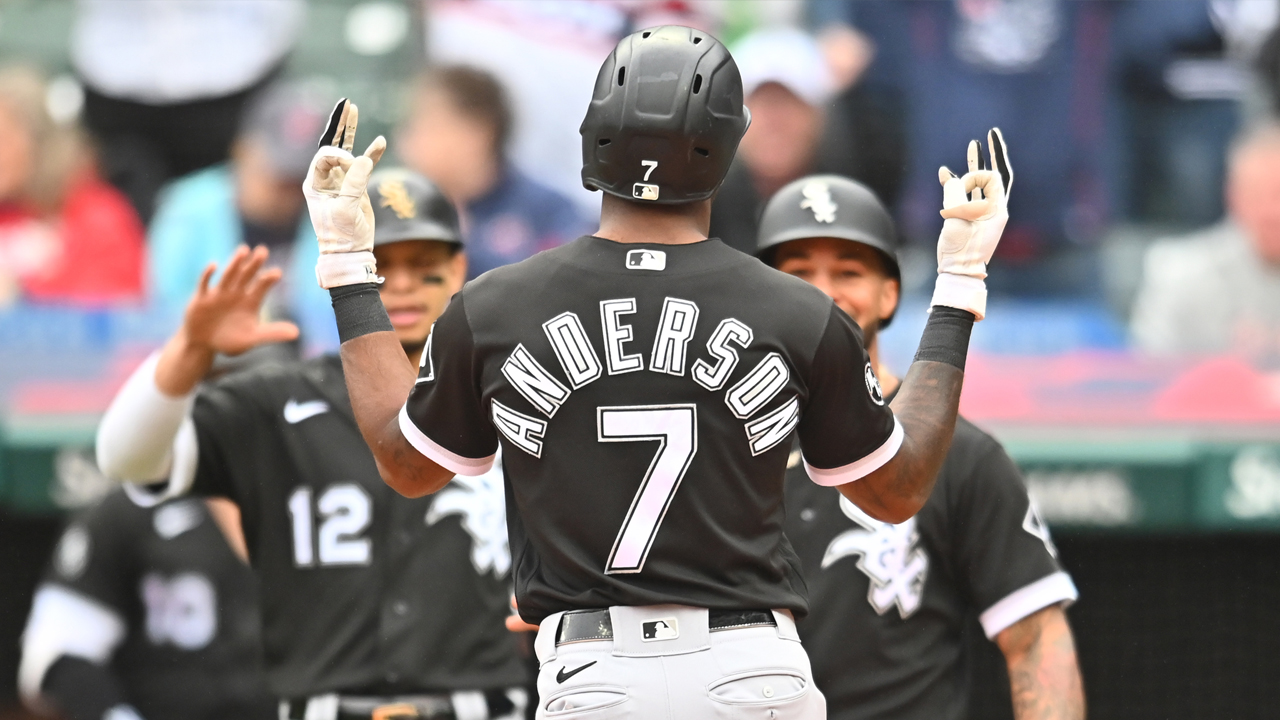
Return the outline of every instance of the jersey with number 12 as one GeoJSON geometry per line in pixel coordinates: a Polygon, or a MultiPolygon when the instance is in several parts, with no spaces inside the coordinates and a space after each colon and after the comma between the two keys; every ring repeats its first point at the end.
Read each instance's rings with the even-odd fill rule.
{"type": "Polygon", "coordinates": [[[783,534],[783,477],[793,435],[798,432],[814,478],[826,485],[856,480],[891,458],[902,438],[894,418],[864,378],[867,357],[858,327],[818,291],[714,240],[679,246],[618,243],[586,236],[570,244],[489,273],[467,285],[438,321],[400,424],[407,439],[428,458],[463,475],[484,472],[502,443],[516,592],[522,616],[533,623],[559,610],[670,603],[725,609],[786,608],[804,614],[806,607],[797,561],[783,534]]]}

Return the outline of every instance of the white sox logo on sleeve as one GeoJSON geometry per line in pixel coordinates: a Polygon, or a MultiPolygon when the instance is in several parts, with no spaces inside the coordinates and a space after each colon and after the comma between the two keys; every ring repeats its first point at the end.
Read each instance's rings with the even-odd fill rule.
{"type": "Polygon", "coordinates": [[[1048,526],[1040,516],[1033,501],[1030,501],[1022,525],[1024,530],[1040,540],[1044,545],[1047,551],[1052,557],[1057,558],[1057,549],[1051,538],[1048,526]]]}
{"type": "Polygon", "coordinates": [[[435,325],[433,322],[427,340],[420,358],[419,377],[416,379],[415,384],[427,382],[433,382],[435,378],[434,367],[434,363],[432,355],[433,349],[433,338],[435,325]]]}
{"type": "Polygon", "coordinates": [[[868,392],[873,402],[880,406],[884,406],[884,398],[882,389],[877,377],[869,361],[864,368],[864,377],[868,392]]]}
{"type": "MultiPolygon", "coordinates": [[[[680,298],[666,297],[646,362],[643,348],[635,346],[635,331],[628,318],[637,312],[637,298],[606,299],[598,302],[602,347],[594,347],[586,332],[583,319],[573,312],[562,312],[541,325],[556,360],[544,365],[520,342],[500,366],[503,376],[540,417],[528,414],[495,400],[491,404],[491,418],[497,430],[517,448],[540,458],[544,440],[557,411],[580,389],[603,377],[643,371],[688,378],[710,392],[723,392],[723,401],[732,414],[744,422],[744,437],[753,455],[763,454],[788,438],[799,422],[799,399],[794,396],[775,403],[792,378],[791,368],[779,352],[769,353],[727,390],[723,390],[740,362],[739,350],[749,348],[755,336],[754,330],[735,318],[721,319],[706,343],[706,357],[692,358],[689,346],[701,317],[697,303],[680,298]]],[[[423,360],[429,370],[430,339],[423,360]]]]}

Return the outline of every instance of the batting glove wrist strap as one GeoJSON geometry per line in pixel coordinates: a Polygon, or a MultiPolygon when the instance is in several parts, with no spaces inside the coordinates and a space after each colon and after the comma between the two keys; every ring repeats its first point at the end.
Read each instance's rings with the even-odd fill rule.
{"type": "Polygon", "coordinates": [[[987,298],[987,289],[984,279],[971,276],[942,272],[938,276],[930,305],[935,308],[942,306],[970,312],[978,321],[984,318],[987,298]]]}
{"type": "Polygon", "coordinates": [[[321,287],[327,289],[366,283],[379,284],[381,281],[376,272],[376,263],[373,253],[369,251],[320,254],[317,261],[316,272],[317,281],[321,287]]]}
{"type": "Polygon", "coordinates": [[[936,306],[932,308],[914,360],[940,362],[950,365],[964,371],[973,324],[976,320],[974,313],[948,306],[936,306]]]}
{"type": "Polygon", "coordinates": [[[342,343],[370,333],[394,330],[384,306],[381,301],[376,283],[363,283],[352,285],[346,285],[329,290],[340,339],[342,343]]]}

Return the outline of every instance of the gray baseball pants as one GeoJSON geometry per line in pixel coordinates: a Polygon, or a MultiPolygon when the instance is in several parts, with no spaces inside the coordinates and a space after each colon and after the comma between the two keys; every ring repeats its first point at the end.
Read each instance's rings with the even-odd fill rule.
{"type": "Polygon", "coordinates": [[[534,644],[540,667],[538,720],[704,720],[825,720],[826,700],[813,683],[809,661],[796,632],[794,620],[785,610],[772,612],[777,625],[709,630],[707,609],[669,605],[609,608],[613,638],[556,644],[557,631],[563,612],[550,615],[541,625],[534,644]]]}

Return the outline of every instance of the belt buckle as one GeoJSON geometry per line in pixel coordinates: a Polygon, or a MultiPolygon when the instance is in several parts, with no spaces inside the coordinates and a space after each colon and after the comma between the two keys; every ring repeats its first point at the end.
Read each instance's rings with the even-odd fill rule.
{"type": "Polygon", "coordinates": [[[408,703],[396,703],[394,704],[384,705],[374,708],[371,714],[371,720],[410,720],[422,717],[417,707],[408,703]]]}

